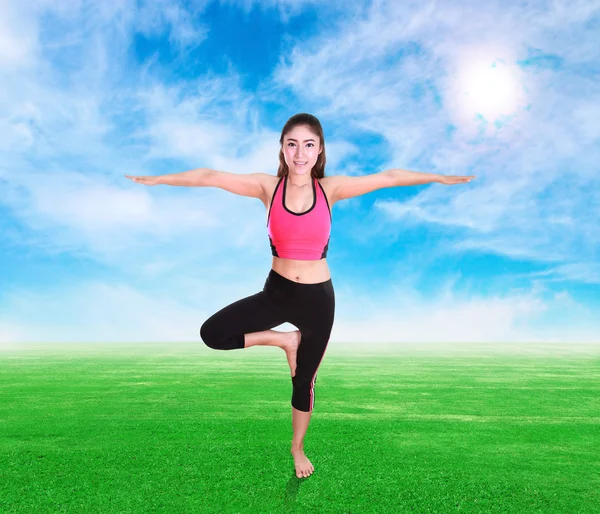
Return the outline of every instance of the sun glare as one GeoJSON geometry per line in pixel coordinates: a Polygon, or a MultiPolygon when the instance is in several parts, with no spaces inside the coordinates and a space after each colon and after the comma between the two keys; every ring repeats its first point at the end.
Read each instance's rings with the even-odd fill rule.
{"type": "Polygon", "coordinates": [[[459,87],[462,92],[462,98],[463,108],[483,116],[489,121],[493,121],[500,116],[513,114],[518,106],[517,92],[519,87],[516,78],[508,67],[501,63],[496,62],[491,65],[481,63],[475,64],[463,71],[459,78],[459,87]]]}
{"type": "Polygon", "coordinates": [[[515,64],[510,64],[512,58],[496,58],[493,54],[502,55],[502,51],[496,48],[495,51],[472,50],[465,50],[458,55],[455,69],[455,73],[447,90],[446,104],[455,123],[468,133],[479,132],[483,127],[485,132],[493,130],[508,122],[525,107],[527,99],[524,89],[520,68],[515,64]]]}

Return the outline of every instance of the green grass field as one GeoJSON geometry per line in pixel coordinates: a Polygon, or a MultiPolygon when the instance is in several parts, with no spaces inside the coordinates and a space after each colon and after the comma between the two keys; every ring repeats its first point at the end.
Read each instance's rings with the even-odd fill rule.
{"type": "Polygon", "coordinates": [[[0,513],[86,512],[258,513],[539,512],[600,512],[600,352],[520,347],[502,348],[487,344],[424,350],[408,349],[394,353],[374,346],[367,354],[340,353],[341,343],[331,343],[319,370],[313,415],[303,447],[316,470],[310,478],[296,479],[291,453],[291,382],[284,352],[270,346],[225,352],[212,350],[199,344],[39,345],[0,353],[0,513]]]}

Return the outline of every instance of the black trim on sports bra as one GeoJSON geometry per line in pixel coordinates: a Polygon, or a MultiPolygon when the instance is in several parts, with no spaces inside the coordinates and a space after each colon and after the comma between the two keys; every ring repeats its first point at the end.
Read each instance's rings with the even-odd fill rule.
{"type": "Polygon", "coordinates": [[[326,245],[327,246],[325,246],[321,256],[321,259],[326,258],[329,244],[330,239],[329,237],[326,245]]]}
{"type": "Polygon", "coordinates": [[[330,216],[330,223],[332,220],[332,215],[328,200],[326,195],[324,189],[319,181],[317,179],[317,182],[319,186],[320,187],[327,204],[328,209],[330,216]]]}
{"type": "Polygon", "coordinates": [[[285,202],[286,187],[288,175],[286,175],[284,181],[282,197],[282,204],[285,210],[290,213],[298,216],[306,214],[314,209],[316,205],[316,193],[315,180],[317,179],[312,178],[313,200],[313,205],[306,211],[301,213],[297,213],[290,210],[286,207],[285,202]]]}
{"type": "Polygon", "coordinates": [[[270,245],[273,257],[274,256],[279,257],[279,255],[276,249],[270,236],[268,236],[269,238],[270,245]]]}
{"type": "Polygon", "coordinates": [[[277,190],[284,176],[281,176],[275,188],[269,205],[269,209],[267,221],[266,226],[268,227],[269,222],[270,218],[270,213],[273,205],[273,201],[275,197],[277,190]]]}

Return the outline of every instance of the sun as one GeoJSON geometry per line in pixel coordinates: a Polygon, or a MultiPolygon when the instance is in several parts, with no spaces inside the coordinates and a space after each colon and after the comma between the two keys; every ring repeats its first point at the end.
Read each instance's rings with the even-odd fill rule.
{"type": "Polygon", "coordinates": [[[518,82],[508,66],[498,62],[494,62],[490,65],[483,63],[475,63],[463,72],[459,78],[459,87],[462,92],[463,108],[481,115],[489,121],[494,120],[504,115],[509,115],[515,112],[518,106],[518,82]]]}
{"type": "Polygon", "coordinates": [[[457,124],[469,132],[482,127],[488,128],[493,127],[497,128],[507,123],[524,108],[527,98],[524,89],[520,68],[515,64],[511,64],[509,59],[493,57],[494,52],[487,52],[483,50],[462,52],[456,63],[455,73],[452,77],[450,86],[447,91],[446,104],[452,117],[457,124]]]}

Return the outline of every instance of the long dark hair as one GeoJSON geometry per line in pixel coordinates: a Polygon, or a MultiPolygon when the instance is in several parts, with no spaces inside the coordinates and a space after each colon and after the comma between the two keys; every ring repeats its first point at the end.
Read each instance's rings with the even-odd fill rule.
{"type": "MultiPolygon", "coordinates": [[[[300,113],[293,116],[287,121],[282,130],[279,142],[283,146],[284,136],[297,126],[307,126],[320,140],[320,146],[322,150],[318,157],[316,162],[311,171],[312,178],[323,178],[325,174],[326,155],[325,150],[325,144],[322,126],[318,119],[313,115],[306,113],[300,113]]],[[[282,148],[280,148],[279,157],[279,168],[277,174],[278,178],[289,174],[289,168],[285,162],[282,148]]]]}

